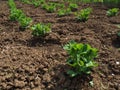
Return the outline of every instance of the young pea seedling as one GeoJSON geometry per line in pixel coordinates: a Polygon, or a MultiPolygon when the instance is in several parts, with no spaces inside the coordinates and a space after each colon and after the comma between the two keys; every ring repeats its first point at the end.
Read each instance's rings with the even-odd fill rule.
{"type": "Polygon", "coordinates": [[[69,8],[66,9],[62,8],[63,9],[59,9],[57,14],[59,15],[57,16],[61,16],[59,17],[71,14],[71,9],[69,8]]]}
{"type": "Polygon", "coordinates": [[[33,37],[34,36],[35,36],[39,37],[44,36],[49,33],[51,32],[51,24],[47,24],[40,23],[36,24],[31,27],[33,37]]]}
{"type": "Polygon", "coordinates": [[[71,3],[69,4],[69,8],[73,11],[77,10],[78,6],[77,4],[71,3]]]}
{"type": "Polygon", "coordinates": [[[18,21],[20,19],[18,18],[25,17],[25,15],[22,10],[14,8],[12,9],[11,9],[9,18],[10,18],[11,21],[18,21]]]}
{"type": "Polygon", "coordinates": [[[18,20],[20,24],[20,27],[24,29],[29,26],[32,21],[32,19],[28,17],[23,17],[18,20]]]}
{"type": "Polygon", "coordinates": [[[92,11],[92,9],[90,8],[85,8],[87,9],[82,9],[80,12],[76,13],[75,13],[78,21],[83,22],[87,21],[88,20],[90,15],[92,11]]]}
{"type": "Polygon", "coordinates": [[[16,8],[16,6],[14,0],[8,0],[8,5],[9,5],[11,9],[16,8]]]}
{"type": "Polygon", "coordinates": [[[49,4],[44,3],[42,6],[43,10],[44,9],[49,13],[54,13],[52,12],[56,11],[56,5],[58,4],[52,3],[47,3],[49,4]]]}
{"type": "Polygon", "coordinates": [[[75,41],[71,41],[63,47],[67,52],[69,56],[67,60],[67,64],[73,68],[66,73],[68,74],[72,77],[74,77],[78,75],[90,74],[92,69],[94,69],[92,68],[98,66],[98,65],[94,60],[95,57],[96,59],[98,50],[96,48],[92,48],[89,44],[76,43],[75,41]]]}
{"type": "Polygon", "coordinates": [[[119,9],[120,8],[114,8],[110,9],[106,12],[108,17],[110,17],[118,15],[119,9]]]}

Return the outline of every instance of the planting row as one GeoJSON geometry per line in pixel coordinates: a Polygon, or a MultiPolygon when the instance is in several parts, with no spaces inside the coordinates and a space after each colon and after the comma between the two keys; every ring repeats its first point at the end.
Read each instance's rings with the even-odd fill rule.
{"type": "MultiPolygon", "coordinates": [[[[70,15],[70,14],[74,13],[75,16],[77,21],[82,22],[84,22],[88,20],[90,15],[92,11],[92,8],[86,8],[79,11],[77,11],[78,7],[78,5],[77,4],[72,2],[73,1],[69,1],[67,6],[66,6],[62,3],[48,2],[48,3],[44,0],[20,0],[23,2],[28,4],[32,4],[36,7],[40,6],[48,12],[51,13],[57,11],[57,15],[60,16],[70,15]],[[75,12],[72,12],[73,11],[75,12]]],[[[25,28],[28,28],[34,32],[32,34],[35,36],[44,36],[48,33],[51,32],[51,24],[47,24],[39,23],[35,25],[32,25],[32,20],[31,18],[26,16],[23,12],[22,10],[16,8],[14,1],[15,0],[9,0],[9,5],[11,9],[10,18],[10,20],[14,21],[18,21],[20,24],[21,29],[25,30],[25,28]]],[[[106,15],[109,17],[115,16],[119,14],[119,8],[111,8],[113,9],[108,9],[110,10],[106,11],[106,15]]],[[[119,33],[118,31],[117,36],[120,37],[120,32],[119,33]]]]}
{"type": "MultiPolygon", "coordinates": [[[[29,0],[20,0],[25,3],[34,5],[36,7],[42,6],[40,7],[44,9],[49,13],[51,13],[57,11],[58,16],[63,16],[68,15],[72,13],[72,11],[77,11],[78,7],[77,3],[74,3],[74,2],[70,0],[65,0],[68,2],[68,6],[67,6],[62,3],[60,3],[48,2],[48,3],[44,1],[46,0],[31,0],[33,1],[29,0]]],[[[92,10],[90,9],[86,9],[88,10],[84,9],[76,13],[75,14],[77,18],[78,16],[78,21],[80,18],[80,22],[83,17],[85,18],[85,15],[87,18],[92,10]]],[[[119,8],[111,8],[113,9],[109,9],[106,13],[106,15],[110,17],[115,16],[118,14],[119,10],[119,8]]]]}
{"type": "Polygon", "coordinates": [[[10,20],[13,21],[18,21],[20,25],[20,27],[22,30],[26,30],[24,29],[29,28],[31,31],[32,29],[32,35],[37,36],[43,36],[51,31],[51,24],[44,24],[40,23],[33,25],[32,24],[32,19],[31,18],[26,16],[23,12],[22,10],[16,8],[16,6],[14,2],[14,0],[9,0],[10,12],[10,20]]]}

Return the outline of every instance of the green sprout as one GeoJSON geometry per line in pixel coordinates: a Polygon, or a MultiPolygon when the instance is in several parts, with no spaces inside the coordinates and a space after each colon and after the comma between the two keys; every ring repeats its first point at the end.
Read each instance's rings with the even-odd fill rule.
{"type": "Polygon", "coordinates": [[[24,17],[25,17],[25,15],[22,10],[18,9],[14,8],[16,9],[12,9],[10,13],[10,17],[9,17],[11,21],[17,21],[19,18],[24,17]]]}
{"type": "Polygon", "coordinates": [[[59,15],[57,16],[63,16],[71,14],[71,9],[69,8],[66,9],[62,8],[63,9],[59,9],[57,14],[59,15]]]}
{"type": "Polygon", "coordinates": [[[68,74],[72,77],[74,77],[78,75],[90,74],[92,69],[94,69],[92,68],[98,66],[98,65],[94,60],[95,57],[96,59],[98,50],[96,48],[92,48],[89,44],[76,43],[75,41],[71,41],[63,47],[67,52],[69,56],[69,58],[67,60],[67,64],[73,68],[66,73],[68,74]]]}
{"type": "Polygon", "coordinates": [[[51,32],[51,24],[47,24],[40,23],[33,25],[31,28],[32,32],[33,30],[32,34],[33,36],[37,36],[37,37],[41,36],[45,36],[46,34],[51,32]]]}
{"type": "Polygon", "coordinates": [[[20,24],[21,29],[22,28],[25,28],[30,25],[30,24],[32,21],[32,19],[28,17],[23,17],[18,20],[20,24]]]}
{"type": "Polygon", "coordinates": [[[83,22],[87,21],[89,18],[89,16],[92,11],[92,9],[90,8],[85,8],[87,9],[82,9],[80,12],[76,13],[77,20],[83,22]]]}
{"type": "Polygon", "coordinates": [[[65,8],[65,5],[61,3],[58,3],[56,4],[58,8],[65,8]]]}
{"type": "Polygon", "coordinates": [[[11,9],[16,8],[16,6],[14,0],[8,0],[8,5],[9,5],[11,9]]]}
{"type": "Polygon", "coordinates": [[[70,2],[69,7],[73,12],[73,10],[77,10],[78,6],[77,4],[71,3],[70,2]]]}
{"type": "Polygon", "coordinates": [[[49,4],[44,3],[42,6],[42,8],[46,10],[47,12],[51,13],[55,11],[56,11],[56,4],[54,3],[47,3],[49,4]]]}
{"type": "Polygon", "coordinates": [[[45,4],[45,0],[32,0],[32,4],[36,7],[37,7],[43,4],[44,2],[45,4]]]}
{"type": "Polygon", "coordinates": [[[33,3],[29,0],[21,0],[21,2],[28,4],[32,4],[33,3]]]}
{"type": "Polygon", "coordinates": [[[111,17],[114,16],[118,15],[119,9],[120,8],[111,8],[113,9],[109,9],[107,12],[107,16],[111,17]]]}

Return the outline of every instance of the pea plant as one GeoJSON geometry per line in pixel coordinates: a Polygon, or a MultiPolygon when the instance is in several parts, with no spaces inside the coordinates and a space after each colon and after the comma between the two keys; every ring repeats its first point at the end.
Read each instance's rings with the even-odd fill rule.
{"type": "Polygon", "coordinates": [[[41,4],[45,3],[45,0],[32,0],[32,4],[36,7],[40,6],[41,4]]]}
{"type": "Polygon", "coordinates": [[[65,5],[62,3],[58,3],[56,4],[58,8],[65,8],[65,5]]]}
{"type": "Polygon", "coordinates": [[[57,14],[59,15],[57,16],[63,16],[71,14],[71,9],[69,8],[66,9],[62,8],[63,9],[59,9],[57,14]]]}
{"type": "Polygon", "coordinates": [[[56,11],[56,4],[54,3],[49,3],[48,7],[46,8],[47,12],[51,13],[55,11],[56,11]]]}
{"type": "Polygon", "coordinates": [[[28,4],[32,4],[33,3],[29,0],[21,0],[21,2],[28,4]]]}
{"type": "Polygon", "coordinates": [[[56,4],[54,3],[47,3],[49,4],[44,3],[42,6],[42,8],[46,10],[48,13],[52,13],[52,12],[56,11],[56,4]]]}
{"type": "Polygon", "coordinates": [[[37,1],[35,1],[31,3],[36,7],[40,6],[41,3],[37,1]]]}
{"type": "Polygon", "coordinates": [[[11,9],[16,8],[16,6],[14,2],[14,0],[8,0],[8,4],[11,9]]]}
{"type": "Polygon", "coordinates": [[[24,29],[29,26],[32,21],[32,19],[28,17],[25,17],[21,18],[17,21],[20,23],[20,27],[24,29]]]}
{"type": "Polygon", "coordinates": [[[19,18],[24,17],[25,17],[25,15],[22,10],[16,8],[16,6],[14,0],[9,0],[8,3],[10,7],[10,16],[9,17],[11,21],[18,21],[19,18]]]}
{"type": "Polygon", "coordinates": [[[67,63],[70,67],[71,65],[71,70],[70,70],[66,73],[68,74],[72,77],[74,77],[78,75],[90,74],[92,69],[94,69],[92,68],[98,66],[98,65],[94,60],[95,57],[96,59],[98,50],[96,48],[92,48],[89,44],[76,43],[75,41],[71,41],[63,47],[67,52],[69,56],[68,60],[67,58],[67,63]]]}
{"type": "Polygon", "coordinates": [[[111,9],[110,9],[106,12],[107,16],[111,17],[114,16],[118,15],[119,9],[120,8],[113,8],[111,9]]]}
{"type": "Polygon", "coordinates": [[[70,3],[69,6],[69,7],[72,11],[77,10],[78,6],[78,5],[74,3],[70,3]]]}
{"type": "Polygon", "coordinates": [[[33,37],[34,36],[38,36],[36,37],[44,36],[49,33],[51,32],[51,24],[47,24],[40,23],[36,24],[31,27],[33,37]]]}
{"type": "Polygon", "coordinates": [[[78,21],[83,22],[87,21],[88,20],[90,15],[92,11],[92,9],[90,8],[85,8],[87,9],[83,9],[79,12],[75,13],[76,16],[78,21]]]}
{"type": "Polygon", "coordinates": [[[25,15],[22,10],[16,8],[12,8],[14,9],[11,9],[10,13],[10,17],[9,15],[11,21],[16,21],[21,18],[24,17],[25,17],[25,15]]]}

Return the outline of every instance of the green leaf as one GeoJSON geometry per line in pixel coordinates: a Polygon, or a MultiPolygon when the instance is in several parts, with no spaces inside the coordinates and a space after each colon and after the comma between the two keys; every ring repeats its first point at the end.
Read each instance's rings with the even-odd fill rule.
{"type": "Polygon", "coordinates": [[[72,77],[74,77],[78,74],[72,70],[68,70],[67,73],[69,75],[72,77]]]}
{"type": "Polygon", "coordinates": [[[79,61],[79,64],[80,66],[84,66],[85,65],[83,61],[79,61]]]}

